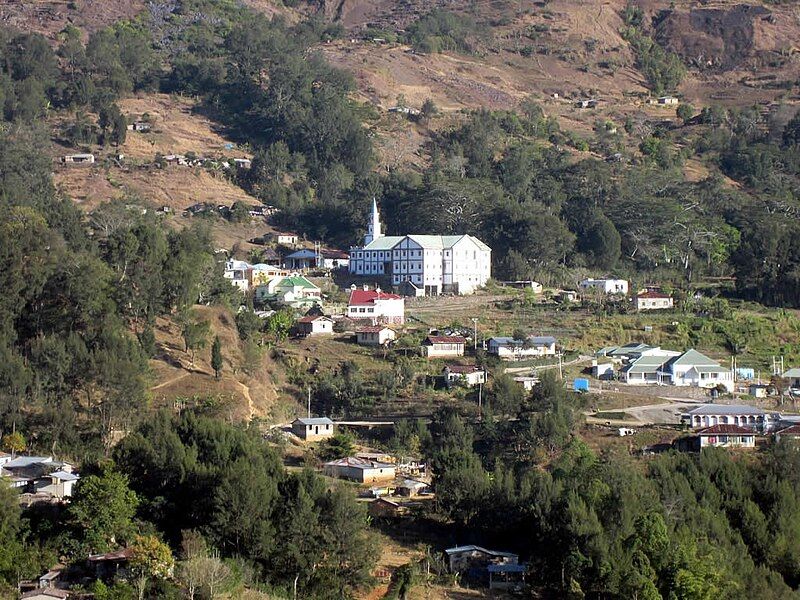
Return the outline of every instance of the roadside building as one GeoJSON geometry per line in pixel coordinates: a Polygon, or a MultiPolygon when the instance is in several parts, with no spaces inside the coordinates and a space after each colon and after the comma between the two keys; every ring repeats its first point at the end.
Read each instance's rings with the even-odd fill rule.
{"type": "Polygon", "coordinates": [[[468,545],[464,546],[458,546],[446,549],[445,553],[448,563],[450,573],[478,572],[485,571],[489,565],[508,564],[519,564],[519,559],[518,555],[508,552],[491,550],[475,545],[468,545]]]}
{"type": "Polygon", "coordinates": [[[746,405],[704,404],[685,412],[681,416],[681,422],[687,424],[694,429],[712,427],[718,425],[733,425],[764,431],[770,428],[775,418],[762,409],[746,405]]]}
{"type": "Polygon", "coordinates": [[[315,418],[298,418],[293,421],[291,426],[293,434],[306,441],[316,441],[332,437],[334,433],[335,426],[332,420],[326,417],[319,417],[315,418]]]}

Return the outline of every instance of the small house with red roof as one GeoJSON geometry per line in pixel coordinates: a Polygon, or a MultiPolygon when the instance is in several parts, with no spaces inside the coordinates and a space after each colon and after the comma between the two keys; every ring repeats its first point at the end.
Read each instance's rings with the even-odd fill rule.
{"type": "Polygon", "coordinates": [[[316,316],[312,315],[303,317],[298,320],[295,325],[296,331],[299,336],[306,337],[315,335],[332,334],[334,321],[328,317],[324,316],[316,316]]]}
{"type": "Polygon", "coordinates": [[[374,325],[383,324],[403,324],[405,320],[405,313],[404,298],[398,295],[384,292],[379,288],[371,290],[366,287],[359,289],[352,289],[349,298],[347,312],[348,317],[355,320],[366,321],[374,325]]]}
{"type": "Polygon", "coordinates": [[[796,440],[800,440],[800,424],[795,424],[775,432],[775,437],[776,443],[782,439],[796,440]]]}
{"type": "Polygon", "coordinates": [[[646,291],[636,295],[634,299],[635,306],[637,311],[672,309],[674,305],[674,300],[670,295],[655,291],[646,291]]]}
{"type": "Polygon", "coordinates": [[[695,432],[694,437],[693,449],[698,451],[708,447],[743,448],[755,448],[755,434],[752,429],[736,425],[721,424],[704,428],[695,432]]]}
{"type": "Polygon", "coordinates": [[[356,340],[359,345],[374,346],[384,346],[390,343],[396,339],[396,332],[392,329],[384,325],[363,326],[356,330],[356,340]]]}
{"type": "Polygon", "coordinates": [[[463,356],[466,344],[466,338],[459,336],[452,336],[430,335],[422,342],[422,347],[424,355],[429,358],[456,357],[463,356]]]}

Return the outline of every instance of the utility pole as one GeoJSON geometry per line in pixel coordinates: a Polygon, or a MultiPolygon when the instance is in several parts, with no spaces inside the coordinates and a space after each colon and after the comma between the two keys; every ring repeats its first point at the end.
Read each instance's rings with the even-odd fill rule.
{"type": "Polygon", "coordinates": [[[562,358],[562,354],[560,353],[559,352],[558,357],[558,358],[559,380],[563,380],[562,358]]]}
{"type": "Polygon", "coordinates": [[[479,395],[478,399],[479,411],[479,417],[482,418],[482,388],[483,384],[479,382],[479,395]]]}
{"type": "Polygon", "coordinates": [[[474,327],[474,337],[473,335],[474,343],[474,350],[477,351],[477,328],[478,318],[476,317],[472,317],[471,319],[473,323],[474,327]]]}
{"type": "Polygon", "coordinates": [[[310,385],[307,389],[307,417],[311,419],[311,390],[310,385]]]}

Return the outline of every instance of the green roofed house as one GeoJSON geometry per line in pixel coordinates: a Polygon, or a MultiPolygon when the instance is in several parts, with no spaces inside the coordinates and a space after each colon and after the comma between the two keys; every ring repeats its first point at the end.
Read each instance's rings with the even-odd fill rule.
{"type": "Polygon", "coordinates": [[[295,275],[286,277],[277,277],[256,288],[256,298],[261,301],[270,300],[296,308],[307,307],[320,302],[321,298],[321,290],[304,276],[295,275]]]}
{"type": "Polygon", "coordinates": [[[691,348],[676,356],[669,356],[662,354],[644,354],[628,363],[621,371],[621,378],[629,384],[651,384],[711,388],[722,385],[729,391],[733,391],[734,384],[732,371],[722,366],[716,361],[691,348]]]}

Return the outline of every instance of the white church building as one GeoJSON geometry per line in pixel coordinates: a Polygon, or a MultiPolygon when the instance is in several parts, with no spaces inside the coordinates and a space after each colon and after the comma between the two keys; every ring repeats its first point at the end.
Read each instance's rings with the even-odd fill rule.
{"type": "Polygon", "coordinates": [[[486,284],[491,275],[491,249],[479,239],[469,235],[417,235],[383,236],[376,200],[373,200],[372,214],[363,247],[352,247],[350,251],[350,274],[363,276],[390,277],[392,285],[398,286],[407,283],[426,295],[436,295],[444,293],[469,294],[486,284]]]}

